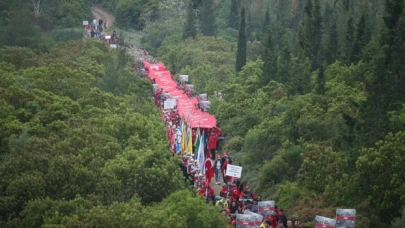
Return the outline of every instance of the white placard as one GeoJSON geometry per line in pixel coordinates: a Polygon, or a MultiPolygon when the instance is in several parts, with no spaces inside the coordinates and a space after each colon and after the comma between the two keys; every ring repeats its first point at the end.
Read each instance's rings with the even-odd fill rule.
{"type": "Polygon", "coordinates": [[[200,108],[205,109],[210,109],[211,105],[210,101],[200,101],[200,108]]]}
{"type": "Polygon", "coordinates": [[[190,84],[186,84],[185,86],[187,90],[191,92],[194,91],[194,85],[190,84]]]}
{"type": "Polygon", "coordinates": [[[203,93],[205,94],[199,94],[199,99],[203,101],[207,101],[208,97],[207,93],[203,93]]]}
{"type": "Polygon", "coordinates": [[[179,80],[182,81],[187,82],[189,80],[189,76],[187,75],[179,75],[179,80]]]}
{"type": "Polygon", "coordinates": [[[174,103],[174,106],[176,106],[177,102],[177,100],[175,99],[166,99],[166,101],[170,101],[174,103]]]}
{"type": "Polygon", "coordinates": [[[226,176],[228,176],[240,178],[242,173],[242,168],[241,166],[229,165],[229,164],[227,165],[226,176]]]}
{"type": "Polygon", "coordinates": [[[83,21],[83,25],[88,25],[88,21],[83,21]]]}
{"type": "Polygon", "coordinates": [[[96,24],[97,24],[97,20],[95,19],[93,19],[93,23],[96,24]]]}
{"type": "Polygon", "coordinates": [[[105,39],[109,40],[110,38],[111,40],[111,36],[105,36],[105,39]]]}
{"type": "Polygon", "coordinates": [[[117,45],[115,44],[110,44],[110,47],[113,48],[117,48],[117,45]]]}
{"type": "Polygon", "coordinates": [[[166,101],[168,100],[164,101],[164,109],[173,109],[175,105],[173,101],[166,101]]]}

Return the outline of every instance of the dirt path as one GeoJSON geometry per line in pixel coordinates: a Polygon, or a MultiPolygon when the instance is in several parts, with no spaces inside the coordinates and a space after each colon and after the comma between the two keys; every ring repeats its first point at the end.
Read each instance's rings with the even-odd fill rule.
{"type": "Polygon", "coordinates": [[[103,19],[103,20],[107,19],[107,28],[106,32],[114,31],[113,30],[115,27],[116,29],[114,22],[115,22],[115,18],[112,14],[112,13],[108,11],[109,10],[97,6],[93,6],[92,8],[92,12],[95,20],[96,18],[97,22],[99,19],[103,19]]]}

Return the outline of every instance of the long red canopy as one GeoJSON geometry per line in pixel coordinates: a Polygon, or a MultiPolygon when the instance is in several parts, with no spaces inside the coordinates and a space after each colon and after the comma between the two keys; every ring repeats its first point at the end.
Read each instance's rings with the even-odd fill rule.
{"type": "Polygon", "coordinates": [[[216,118],[208,113],[202,111],[195,106],[199,103],[198,102],[197,98],[191,98],[183,91],[177,88],[177,85],[172,76],[163,63],[159,63],[153,64],[147,61],[143,61],[144,66],[148,71],[148,77],[155,80],[159,90],[163,89],[164,92],[168,93],[177,100],[177,110],[181,118],[186,121],[190,124],[192,128],[212,128],[216,126],[216,118]]]}

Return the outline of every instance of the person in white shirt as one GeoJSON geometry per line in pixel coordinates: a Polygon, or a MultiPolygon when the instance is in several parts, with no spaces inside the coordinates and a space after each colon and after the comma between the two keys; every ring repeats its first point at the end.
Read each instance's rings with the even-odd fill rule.
{"type": "Polygon", "coordinates": [[[215,174],[216,184],[220,185],[221,168],[221,159],[220,155],[217,155],[217,159],[215,160],[214,165],[215,174]]]}

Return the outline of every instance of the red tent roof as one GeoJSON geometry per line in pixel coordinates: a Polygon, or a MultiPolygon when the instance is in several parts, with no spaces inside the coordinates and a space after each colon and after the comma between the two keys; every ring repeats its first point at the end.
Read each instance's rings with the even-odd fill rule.
{"type": "Polygon", "coordinates": [[[181,118],[190,123],[191,127],[194,128],[200,127],[201,128],[212,128],[216,126],[216,118],[208,113],[202,111],[195,106],[198,104],[198,99],[189,97],[181,90],[177,88],[177,84],[172,78],[170,71],[167,70],[163,63],[152,64],[146,61],[143,61],[144,66],[148,71],[148,77],[151,79],[155,79],[158,89],[163,89],[164,92],[168,93],[172,96],[177,99],[177,110],[181,118]]]}

